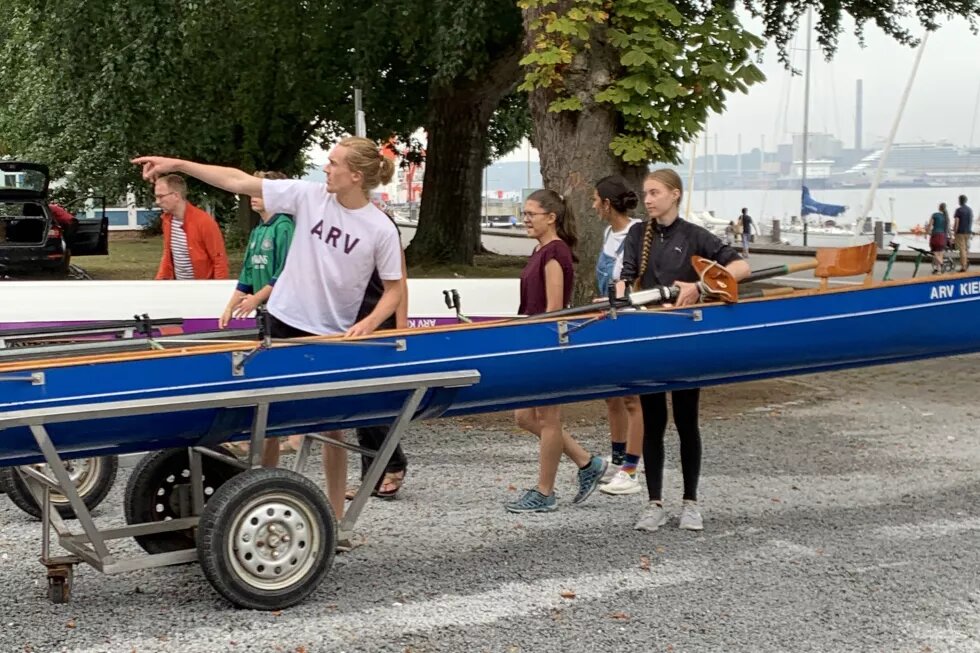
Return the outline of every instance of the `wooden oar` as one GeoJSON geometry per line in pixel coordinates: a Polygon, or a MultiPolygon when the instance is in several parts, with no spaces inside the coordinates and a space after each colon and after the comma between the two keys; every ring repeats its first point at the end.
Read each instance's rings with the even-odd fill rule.
{"type": "MultiPolygon", "coordinates": [[[[739,288],[740,284],[744,284],[785,275],[799,271],[817,268],[818,264],[817,258],[798,263],[775,266],[755,271],[741,281],[737,281],[725,267],[713,261],[699,257],[692,257],[692,263],[706,289],[708,294],[730,303],[735,303],[740,299],[739,288]]],[[[754,293],[750,295],[742,294],[741,298],[759,297],[768,295],[754,293]]]]}

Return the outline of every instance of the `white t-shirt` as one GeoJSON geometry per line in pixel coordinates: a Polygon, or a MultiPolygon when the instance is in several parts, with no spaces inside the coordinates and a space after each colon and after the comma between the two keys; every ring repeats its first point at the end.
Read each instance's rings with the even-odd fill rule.
{"type": "Polygon", "coordinates": [[[620,231],[612,231],[610,226],[607,230],[602,250],[607,256],[616,258],[613,271],[613,279],[619,279],[623,265],[624,255],[625,248],[620,248],[630,229],[635,224],[642,221],[634,218],[630,220],[626,227],[620,231]]]}
{"type": "Polygon", "coordinates": [[[294,180],[265,180],[261,183],[266,211],[293,215],[295,230],[283,270],[275,284],[267,307],[271,314],[292,327],[312,333],[325,335],[343,333],[354,324],[368,285],[375,268],[382,280],[392,281],[402,279],[400,238],[392,221],[371,203],[357,210],[346,209],[338,201],[335,195],[327,192],[324,184],[294,180]]]}

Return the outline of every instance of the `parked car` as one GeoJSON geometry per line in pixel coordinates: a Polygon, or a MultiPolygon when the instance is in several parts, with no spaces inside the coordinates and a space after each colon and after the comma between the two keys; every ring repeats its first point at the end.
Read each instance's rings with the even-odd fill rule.
{"type": "Polygon", "coordinates": [[[44,270],[67,272],[72,256],[108,255],[108,219],[103,206],[102,211],[87,212],[74,215],[48,203],[49,169],[43,164],[0,160],[0,271],[21,271],[44,270]]]}

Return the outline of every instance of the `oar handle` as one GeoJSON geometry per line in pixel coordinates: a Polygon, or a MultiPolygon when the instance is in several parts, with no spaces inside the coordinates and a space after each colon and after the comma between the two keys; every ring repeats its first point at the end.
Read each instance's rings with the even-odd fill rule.
{"type": "Polygon", "coordinates": [[[606,299],[590,304],[537,314],[518,319],[533,319],[565,317],[605,311],[615,308],[617,309],[670,303],[676,301],[680,293],[680,288],[676,286],[658,286],[640,291],[630,292],[627,285],[627,294],[612,301],[606,299]]]}

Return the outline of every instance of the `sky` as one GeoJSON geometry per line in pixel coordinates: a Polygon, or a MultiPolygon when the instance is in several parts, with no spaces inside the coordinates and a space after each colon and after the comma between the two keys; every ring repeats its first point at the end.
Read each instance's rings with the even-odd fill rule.
{"type": "MultiPolygon", "coordinates": [[[[833,132],[847,148],[854,147],[856,80],[863,79],[864,94],[863,146],[868,148],[885,141],[895,119],[897,108],[913,67],[917,50],[901,45],[870,24],[866,26],[865,45],[862,49],[853,33],[853,23],[846,23],[846,32],[841,35],[834,59],[827,62],[813,37],[810,113],[810,132],[833,132]]],[[[980,37],[971,34],[966,19],[949,20],[929,37],[895,140],[900,143],[947,140],[955,145],[980,145],[977,102],[980,97],[980,37]]],[[[774,152],[774,143],[788,143],[794,133],[802,133],[804,94],[803,76],[792,76],[778,60],[774,46],[766,47],[760,67],[768,79],[750,88],[749,93],[730,96],[724,114],[711,116],[707,125],[709,153],[736,154],[740,134],[743,152],[759,147],[764,137],[766,150],[774,152]]],[[[506,161],[538,160],[537,153],[525,143],[500,160],[506,161]]],[[[792,55],[793,65],[802,72],[805,58],[805,35],[798,33],[792,55]]],[[[316,147],[311,154],[314,161],[322,164],[326,155],[316,147]]],[[[923,33],[916,20],[905,23],[917,36],[923,33]]],[[[761,25],[747,19],[746,27],[761,34],[761,25]]],[[[704,150],[703,141],[698,150],[699,156],[704,150]]]]}
{"type": "MultiPolygon", "coordinates": [[[[833,132],[847,148],[854,147],[856,80],[863,79],[863,142],[865,149],[886,139],[896,116],[896,111],[913,66],[916,51],[893,40],[871,24],[866,26],[865,47],[861,48],[849,22],[850,32],[841,35],[835,59],[826,62],[813,37],[811,64],[810,132],[833,132]]],[[[974,145],[980,146],[980,123],[974,127],[978,94],[980,90],[980,37],[971,34],[966,20],[958,19],[946,23],[929,37],[896,137],[896,142],[947,140],[957,145],[969,145],[972,129],[974,145]]],[[[802,133],[804,94],[803,76],[792,76],[780,62],[774,46],[766,47],[760,67],[768,79],[750,88],[749,93],[730,96],[724,115],[713,115],[708,122],[709,154],[714,152],[716,142],[719,154],[736,154],[741,133],[743,152],[759,147],[764,136],[767,151],[774,151],[773,142],[788,143],[794,133],[802,133]]],[[[799,33],[792,56],[794,66],[803,71],[805,58],[805,35],[799,33]]],[[[526,161],[526,144],[505,157],[505,161],[526,161]]],[[[746,25],[755,33],[762,33],[759,24],[747,20],[746,25]]],[[[907,24],[915,35],[923,33],[915,21],[907,24]]]]}

